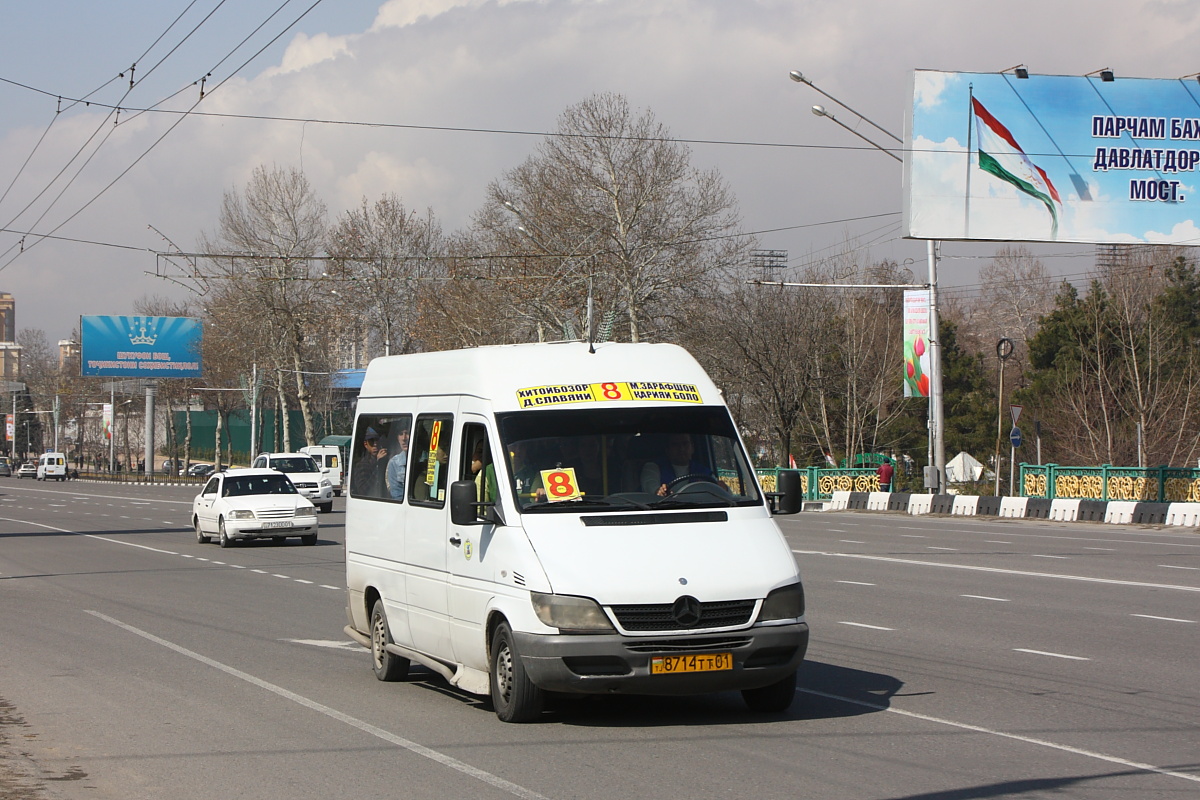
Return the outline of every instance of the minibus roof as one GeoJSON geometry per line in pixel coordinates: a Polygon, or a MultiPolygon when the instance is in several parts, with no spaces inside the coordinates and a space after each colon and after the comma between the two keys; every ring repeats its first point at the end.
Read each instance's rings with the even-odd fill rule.
{"type": "Polygon", "coordinates": [[[490,400],[495,411],[580,407],[596,404],[697,404],[724,405],[719,391],[693,357],[684,349],[672,344],[612,343],[559,342],[495,346],[377,358],[368,367],[359,398],[468,395],[490,400]]]}

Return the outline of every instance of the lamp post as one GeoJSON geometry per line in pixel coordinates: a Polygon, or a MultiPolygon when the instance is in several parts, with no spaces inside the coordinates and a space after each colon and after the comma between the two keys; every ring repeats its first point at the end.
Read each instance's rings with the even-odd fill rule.
{"type": "MultiPolygon", "coordinates": [[[[929,351],[930,355],[928,424],[931,449],[931,460],[934,471],[932,487],[927,477],[926,487],[944,491],[945,476],[944,416],[941,353],[938,314],[937,262],[939,257],[939,243],[932,240],[927,240],[929,308],[929,351]]],[[[788,75],[793,81],[805,84],[897,142],[903,145],[903,140],[815,85],[798,70],[792,70],[788,75]]],[[[811,108],[815,115],[828,118],[843,128],[897,161],[904,161],[899,156],[861,133],[838,120],[822,106],[816,105],[811,108]]]]}
{"type": "MultiPolygon", "coordinates": [[[[1003,407],[1004,385],[1004,369],[1007,359],[1013,354],[1014,344],[1010,338],[999,338],[996,347],[996,352],[999,360],[998,403],[997,436],[995,454],[995,494],[999,497],[1000,489],[1000,470],[1001,444],[1003,437],[1003,407]]],[[[1010,477],[1010,494],[1012,489],[1010,477]]]]}

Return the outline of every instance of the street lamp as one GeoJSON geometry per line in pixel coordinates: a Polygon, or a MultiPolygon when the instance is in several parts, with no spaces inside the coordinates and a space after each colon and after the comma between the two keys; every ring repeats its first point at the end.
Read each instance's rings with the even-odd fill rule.
{"type": "MultiPolygon", "coordinates": [[[[930,461],[935,471],[933,489],[945,488],[945,456],[941,348],[938,317],[937,282],[937,267],[939,243],[933,240],[927,240],[928,271],[928,287],[930,295],[929,326],[930,379],[929,418],[930,461]]],[[[798,70],[793,70],[788,74],[793,81],[805,84],[902,145],[903,140],[816,86],[798,70]]],[[[822,106],[812,106],[814,115],[826,117],[896,160],[903,161],[896,154],[839,121],[822,106]]]]}
{"type": "Polygon", "coordinates": [[[818,104],[813,106],[811,110],[814,115],[821,117],[826,117],[844,129],[875,147],[898,161],[903,162],[901,158],[890,151],[882,147],[870,139],[839,120],[823,106],[818,104]]]}

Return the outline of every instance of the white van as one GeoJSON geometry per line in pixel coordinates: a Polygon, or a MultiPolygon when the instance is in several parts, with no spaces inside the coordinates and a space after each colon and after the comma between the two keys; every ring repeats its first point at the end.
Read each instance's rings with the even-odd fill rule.
{"type": "Polygon", "coordinates": [[[261,453],[252,462],[251,468],[264,469],[272,469],[287,475],[301,495],[309,500],[324,513],[331,513],[333,504],[333,494],[332,485],[313,458],[302,452],[293,453],[261,453]]]}
{"type": "Polygon", "coordinates": [[[310,445],[299,448],[299,452],[309,455],[316,463],[330,483],[335,496],[341,496],[343,489],[343,478],[345,470],[341,448],[335,445],[310,445]]]}
{"type": "MultiPolygon", "coordinates": [[[[800,576],[717,388],[687,351],[673,345],[556,343],[503,346],[379,358],[368,366],[357,407],[346,511],[347,635],[372,650],[375,675],[382,681],[402,680],[415,660],[467,692],[490,696],[499,719],[518,723],[538,718],[546,692],[672,695],[738,690],[754,710],[779,711],[790,706],[809,635],[800,576]]],[[[798,480],[781,499],[780,507],[799,510],[798,480]]]]}
{"type": "Polygon", "coordinates": [[[37,470],[37,480],[55,479],[63,482],[67,477],[66,454],[55,452],[43,453],[39,458],[37,470]]]}

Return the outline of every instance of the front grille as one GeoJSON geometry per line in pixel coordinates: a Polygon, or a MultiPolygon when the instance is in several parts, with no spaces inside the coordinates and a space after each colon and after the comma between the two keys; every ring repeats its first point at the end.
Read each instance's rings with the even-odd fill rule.
{"type": "Polygon", "coordinates": [[[317,484],[312,482],[298,482],[293,485],[298,489],[313,489],[317,488],[317,484]]]}
{"type": "Polygon", "coordinates": [[[650,640],[642,642],[626,642],[625,647],[628,651],[640,653],[675,654],[693,652],[709,652],[721,650],[731,650],[749,646],[753,640],[749,637],[698,637],[693,639],[650,640]]]}
{"type": "Polygon", "coordinates": [[[611,610],[623,629],[632,632],[691,630],[748,625],[756,603],[755,599],[701,603],[700,621],[685,628],[674,621],[671,604],[621,605],[612,606],[611,610]]]}
{"type": "Polygon", "coordinates": [[[259,509],[256,513],[257,519],[277,519],[292,518],[296,515],[294,508],[282,508],[278,509],[259,509]]]}

